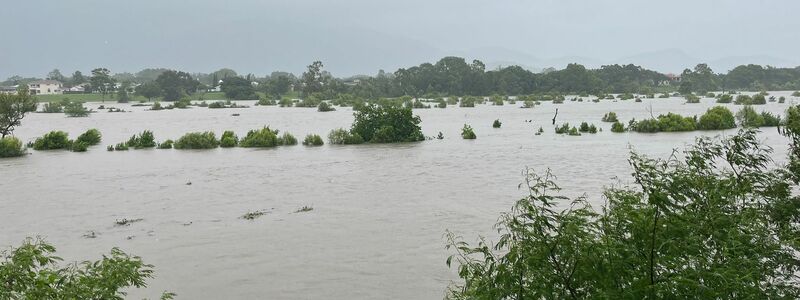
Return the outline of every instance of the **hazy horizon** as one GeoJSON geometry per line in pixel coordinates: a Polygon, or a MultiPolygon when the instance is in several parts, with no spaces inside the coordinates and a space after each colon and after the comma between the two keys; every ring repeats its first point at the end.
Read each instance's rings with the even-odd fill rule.
{"type": "Polygon", "coordinates": [[[371,75],[382,69],[388,72],[452,55],[484,61],[489,67],[516,64],[535,70],[550,67],[563,68],[567,63],[578,62],[593,68],[603,64],[630,63],[663,72],[677,72],[701,62],[709,63],[716,72],[724,72],[735,65],[752,63],[786,67],[800,65],[795,49],[800,45],[800,33],[789,28],[800,28],[800,20],[792,15],[800,8],[800,1],[709,1],[698,3],[684,0],[656,3],[629,0],[617,1],[532,1],[510,0],[499,6],[496,2],[447,0],[430,3],[424,1],[384,2],[357,0],[286,3],[274,1],[241,0],[221,5],[219,1],[198,0],[190,2],[147,0],[124,2],[102,0],[60,1],[33,0],[5,4],[0,14],[0,27],[5,41],[0,47],[0,80],[13,75],[43,77],[55,67],[67,75],[78,69],[85,73],[96,67],[105,67],[116,73],[163,67],[191,72],[209,72],[226,67],[241,73],[262,76],[273,71],[301,72],[314,60],[323,60],[326,69],[336,76],[371,75]]]}

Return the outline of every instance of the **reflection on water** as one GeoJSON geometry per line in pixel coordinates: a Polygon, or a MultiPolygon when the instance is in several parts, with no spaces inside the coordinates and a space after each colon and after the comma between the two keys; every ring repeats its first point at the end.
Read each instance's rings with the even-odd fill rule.
{"type": "MultiPolygon", "coordinates": [[[[73,137],[90,128],[99,128],[105,141],[86,153],[34,152],[25,158],[0,160],[0,246],[18,245],[26,236],[41,235],[58,247],[60,257],[78,260],[96,258],[116,245],[156,266],[156,277],[147,291],[132,291],[132,298],[157,297],[163,289],[177,292],[181,298],[440,299],[448,283],[458,277],[443,264],[448,254],[441,235],[448,229],[467,237],[492,236],[492,224],[525,192],[517,189],[523,167],[552,168],[568,196],[587,194],[594,205],[601,205],[601,188],[615,182],[629,183],[628,146],[646,154],[662,157],[703,135],[729,135],[735,131],[645,134],[609,132],[610,124],[599,122],[604,113],[614,110],[623,122],[668,112],[699,115],[715,103],[707,98],[700,104],[684,105],[682,99],[649,99],[640,104],[632,101],[570,102],[560,105],[545,103],[533,109],[522,109],[517,105],[415,110],[422,120],[423,133],[434,137],[440,130],[446,138],[410,144],[306,147],[294,146],[265,150],[236,148],[200,151],[150,150],[106,152],[104,145],[116,144],[145,129],[153,130],[158,140],[179,138],[185,132],[234,130],[240,135],[265,125],[292,133],[300,139],[310,132],[325,135],[333,128],[348,127],[353,120],[349,108],[321,114],[314,109],[266,107],[146,111],[141,107],[112,104],[133,112],[125,113],[98,112],[87,118],[66,118],[61,114],[31,114],[15,134],[26,142],[50,130],[66,130],[73,137]],[[550,121],[557,106],[559,123],[593,122],[604,130],[598,134],[575,137],[555,135],[550,121]],[[478,140],[461,140],[459,133],[465,122],[475,129],[478,140]],[[245,213],[265,209],[270,213],[251,221],[238,218],[245,213]],[[113,226],[115,219],[144,218],[141,222],[122,227],[113,226]],[[492,129],[492,121],[498,118],[504,123],[502,129],[492,129]],[[313,212],[293,213],[304,205],[313,206],[313,212]],[[93,239],[81,237],[89,230],[99,234],[93,239]],[[540,126],[546,131],[540,137],[533,134],[540,126]]],[[[760,136],[776,149],[775,160],[783,161],[787,141],[769,127],[760,136]]],[[[788,93],[774,92],[790,99],[784,104],[771,103],[758,108],[781,114],[794,100],[788,93]]]]}

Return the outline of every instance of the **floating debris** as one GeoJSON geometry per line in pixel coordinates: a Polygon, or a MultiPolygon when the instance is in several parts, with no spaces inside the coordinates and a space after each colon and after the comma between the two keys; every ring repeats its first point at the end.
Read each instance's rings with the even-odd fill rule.
{"type": "Polygon", "coordinates": [[[268,211],[266,210],[259,210],[257,211],[249,212],[243,215],[241,218],[247,220],[253,220],[262,216],[268,213],[268,211]]]}
{"type": "Polygon", "coordinates": [[[192,182],[190,181],[185,184],[187,185],[192,185],[192,182]]]}
{"type": "Polygon", "coordinates": [[[309,206],[304,206],[299,209],[295,211],[295,213],[299,213],[308,212],[313,210],[313,207],[309,206]]]}
{"type": "Polygon", "coordinates": [[[189,222],[181,224],[184,226],[187,226],[192,225],[193,222],[191,221],[189,222]]]}
{"type": "Polygon", "coordinates": [[[235,117],[237,117],[241,115],[239,113],[235,113],[231,115],[235,117]]]}
{"type": "Polygon", "coordinates": [[[82,235],[82,237],[87,238],[96,238],[98,234],[96,232],[92,231],[87,231],[86,233],[82,235]]]}
{"type": "Polygon", "coordinates": [[[130,219],[122,218],[124,219],[119,219],[115,221],[115,224],[118,226],[128,226],[133,223],[143,221],[143,219],[141,218],[134,219],[130,219]]]}

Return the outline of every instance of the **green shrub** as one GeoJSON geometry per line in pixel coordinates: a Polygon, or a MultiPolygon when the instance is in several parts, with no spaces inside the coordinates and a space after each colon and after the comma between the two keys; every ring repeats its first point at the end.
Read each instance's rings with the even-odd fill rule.
{"type": "Polygon", "coordinates": [[[535,105],[533,101],[529,100],[525,100],[523,103],[522,109],[523,108],[533,108],[535,105]]]}
{"type": "Polygon", "coordinates": [[[751,127],[756,128],[760,127],[764,124],[764,120],[762,115],[756,112],[754,108],[749,105],[745,105],[741,110],[736,113],[736,118],[739,122],[741,126],[746,127],[751,127]]]}
{"type": "Polygon", "coordinates": [[[107,147],[107,151],[114,151],[114,146],[112,145],[108,145],[107,147]]]}
{"type": "Polygon", "coordinates": [[[442,99],[440,98],[437,103],[437,108],[446,108],[447,106],[447,102],[446,102],[442,99]]]}
{"type": "Polygon", "coordinates": [[[62,131],[52,131],[39,138],[37,138],[33,144],[33,150],[48,150],[69,149],[71,144],[67,133],[62,131]]]}
{"type": "Polygon", "coordinates": [[[194,132],[192,133],[188,133],[183,136],[176,141],[173,145],[175,149],[208,149],[217,148],[219,145],[219,140],[217,140],[215,134],[212,132],[194,132]]]}
{"type": "Polygon", "coordinates": [[[700,103],[700,97],[697,96],[693,94],[688,94],[683,97],[686,99],[686,103],[695,104],[700,103]]]}
{"type": "Polygon", "coordinates": [[[462,98],[459,103],[459,107],[475,107],[475,99],[472,97],[462,97],[462,98]]]}
{"type": "Polygon", "coordinates": [[[563,124],[555,127],[555,133],[558,134],[567,134],[569,131],[570,127],[569,123],[565,123],[563,124]]]}
{"type": "MultiPolygon", "coordinates": [[[[528,169],[522,186],[528,189],[507,214],[503,213],[493,228],[498,236],[491,239],[478,239],[478,245],[470,245],[455,233],[447,232],[447,248],[454,252],[446,261],[462,279],[448,290],[447,299],[750,299],[796,298],[800,290],[797,280],[798,229],[793,222],[798,218],[797,183],[785,176],[796,178],[796,170],[770,163],[774,155],[769,147],[762,146],[756,133],[747,131],[723,140],[701,139],[684,151],[659,160],[634,153],[629,160],[635,181],[632,185],[613,184],[603,192],[605,202],[594,208],[592,199],[582,195],[572,199],[567,196],[582,193],[561,191],[550,172],[539,174],[528,169]]],[[[797,133],[790,133],[795,139],[791,153],[797,153],[797,133]]]]}
{"type": "Polygon", "coordinates": [[[84,133],[78,136],[75,140],[75,142],[82,143],[84,143],[89,146],[92,146],[100,144],[102,137],[101,133],[96,129],[89,129],[84,133]]]}
{"type": "Polygon", "coordinates": [[[150,109],[151,110],[156,111],[165,109],[161,106],[160,102],[156,101],[157,102],[154,102],[150,109]]]}
{"type": "Polygon", "coordinates": [[[591,124],[591,125],[586,122],[582,122],[578,128],[578,131],[582,133],[589,133],[593,134],[597,133],[597,129],[595,125],[593,124],[591,124]]]}
{"type": "Polygon", "coordinates": [[[291,134],[285,131],[281,137],[279,137],[279,144],[288,146],[291,145],[297,145],[297,139],[291,134]]]}
{"type": "Polygon", "coordinates": [[[232,131],[225,131],[222,135],[220,139],[220,146],[224,148],[228,148],[235,147],[237,146],[239,142],[238,138],[234,132],[232,131]]]}
{"type": "Polygon", "coordinates": [[[495,119],[497,120],[494,120],[493,124],[493,128],[501,128],[502,124],[499,120],[500,119],[495,119]]]}
{"type": "Polygon", "coordinates": [[[463,139],[476,139],[476,135],[473,130],[472,127],[466,124],[463,126],[461,135],[463,139]]]}
{"type": "Polygon", "coordinates": [[[780,96],[778,100],[778,103],[785,103],[786,98],[784,96],[780,96]]]}
{"type": "Polygon", "coordinates": [[[601,120],[603,122],[612,122],[610,123],[618,122],[618,118],[615,112],[609,112],[604,115],[601,120]]]}
{"type": "Polygon", "coordinates": [[[753,100],[751,96],[741,94],[736,96],[734,103],[738,105],[751,105],[753,104],[753,100]]]}
{"type": "Polygon", "coordinates": [[[721,94],[717,100],[715,101],[718,103],[731,103],[733,100],[733,96],[729,94],[721,94]]]}
{"type": "MultiPolygon", "coordinates": [[[[330,132],[328,136],[329,143],[334,145],[353,144],[362,144],[364,141],[362,137],[357,134],[342,128],[338,128],[340,129],[335,129],[330,132]]],[[[385,134],[384,132],[380,134],[385,134]]]]}
{"type": "Polygon", "coordinates": [[[380,143],[409,142],[420,141],[425,140],[419,125],[421,119],[417,116],[414,116],[411,109],[398,107],[368,105],[353,114],[355,119],[350,131],[353,135],[358,134],[365,142],[380,143]]]}
{"type": "Polygon", "coordinates": [[[84,117],[88,116],[91,111],[85,108],[81,102],[70,102],[66,104],[65,103],[63,111],[69,117],[84,117]]]}
{"type": "Polygon", "coordinates": [[[115,151],[125,151],[129,150],[129,146],[125,143],[119,143],[115,145],[114,148],[115,151]]]}
{"type": "Polygon", "coordinates": [[[770,112],[765,111],[761,113],[761,115],[764,121],[762,127],[773,127],[780,126],[782,125],[782,121],[780,116],[777,116],[770,113],[770,112]]]}
{"type": "Polygon", "coordinates": [[[576,127],[572,127],[568,132],[568,135],[571,136],[581,136],[581,134],[576,127]]]}
{"type": "Polygon", "coordinates": [[[212,103],[207,106],[209,109],[215,109],[226,108],[226,103],[223,101],[217,101],[212,103]]]}
{"type": "Polygon", "coordinates": [[[335,108],[331,106],[328,102],[324,101],[321,101],[317,107],[317,110],[320,112],[324,112],[335,111],[335,108]]]}
{"type": "Polygon", "coordinates": [[[792,93],[791,96],[796,97],[800,97],[800,91],[796,91],[792,93]]]}
{"type": "Polygon", "coordinates": [[[611,127],[611,131],[615,133],[621,133],[625,131],[625,128],[623,124],[617,121],[618,122],[614,122],[611,127]]]}
{"type": "Polygon", "coordinates": [[[667,132],[692,131],[696,129],[695,121],[694,118],[688,117],[684,117],[680,115],[672,113],[668,113],[667,115],[660,115],[658,118],[659,127],[660,131],[667,132]]]}
{"type": "Polygon", "coordinates": [[[75,152],[86,152],[88,148],[89,145],[85,142],[79,141],[72,141],[70,145],[70,151],[75,152]]]}
{"type": "Polygon", "coordinates": [[[248,148],[253,147],[259,148],[268,147],[274,147],[279,145],[277,134],[278,134],[278,130],[272,130],[268,127],[263,127],[262,129],[250,130],[244,138],[240,142],[240,146],[248,148]]]}
{"type": "Polygon", "coordinates": [[[763,105],[767,103],[767,101],[765,97],[765,95],[769,95],[764,92],[757,94],[752,97],[752,104],[757,105],[763,105]]]}
{"type": "Polygon", "coordinates": [[[171,149],[173,148],[173,144],[174,142],[170,139],[168,139],[161,143],[156,147],[159,149],[171,149]]]}
{"type": "Polygon", "coordinates": [[[697,126],[697,128],[701,130],[719,130],[735,128],[736,126],[735,118],[733,114],[730,110],[725,107],[721,106],[715,106],[715,107],[708,109],[707,112],[700,117],[697,126]]]}
{"type": "MultiPolygon", "coordinates": [[[[134,288],[145,287],[148,279],[153,278],[153,266],[143,263],[139,257],[129,255],[118,249],[114,248],[100,260],[80,263],[72,263],[62,266],[57,265],[63,260],[55,255],[56,249],[42,240],[26,239],[19,248],[5,249],[0,257],[0,280],[3,284],[0,290],[0,299],[123,299],[127,297],[126,293],[134,288]]],[[[173,293],[164,292],[160,299],[172,299],[173,293]]],[[[96,236],[93,231],[90,237],[96,236]]]]}
{"type": "Polygon", "coordinates": [[[659,123],[657,119],[647,119],[639,121],[632,120],[628,126],[629,130],[637,132],[646,133],[655,133],[660,131],[659,123]]]}
{"type": "Polygon", "coordinates": [[[43,106],[43,110],[40,112],[45,113],[63,113],[63,106],[61,103],[53,102],[49,102],[51,103],[45,103],[43,106]]]}
{"type": "Polygon", "coordinates": [[[263,98],[262,99],[258,99],[260,100],[256,103],[256,105],[261,106],[273,106],[277,104],[277,103],[275,100],[263,98]]]}
{"type": "Polygon", "coordinates": [[[324,144],[323,140],[319,135],[313,134],[308,134],[304,139],[302,143],[303,145],[308,146],[321,146],[324,144]]]}
{"type": "Polygon", "coordinates": [[[24,151],[23,145],[21,141],[15,137],[11,136],[8,136],[0,138],[0,158],[15,157],[21,156],[25,154],[25,149],[24,151]]]}
{"type": "Polygon", "coordinates": [[[132,147],[135,149],[152,148],[157,146],[154,136],[152,132],[148,130],[144,130],[144,131],[137,135],[133,135],[126,143],[127,147],[132,147]]]}

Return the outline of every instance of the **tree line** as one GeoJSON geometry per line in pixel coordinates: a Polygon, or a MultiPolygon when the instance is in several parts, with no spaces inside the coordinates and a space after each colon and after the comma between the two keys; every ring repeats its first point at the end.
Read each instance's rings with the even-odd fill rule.
{"type": "MultiPolygon", "coordinates": [[[[343,94],[368,99],[405,96],[422,97],[479,95],[579,94],[632,93],[644,94],[678,91],[683,94],[725,90],[800,90],[800,68],[779,68],[749,64],[739,66],[726,73],[717,73],[704,63],[685,70],[677,77],[633,65],[606,65],[596,69],[591,69],[579,64],[570,64],[560,70],[549,69],[539,74],[518,66],[508,66],[490,70],[479,59],[468,63],[464,58],[450,56],[433,63],[426,63],[406,68],[401,68],[392,73],[381,70],[374,76],[357,76],[338,78],[324,70],[323,62],[315,61],[299,76],[286,72],[276,72],[260,77],[250,74],[239,74],[234,70],[225,68],[211,73],[193,73],[164,69],[147,69],[134,73],[112,73],[106,68],[95,68],[88,77],[77,71],[67,78],[56,68],[46,78],[61,81],[68,86],[85,85],[89,91],[103,94],[118,93],[118,98],[126,98],[130,91],[149,99],[160,97],[167,101],[177,100],[184,96],[220,87],[229,99],[256,99],[258,92],[264,97],[274,99],[291,92],[298,92],[305,96],[313,95],[322,99],[333,99],[343,94]]],[[[14,85],[29,82],[36,79],[12,76],[0,85],[14,85]]]]}

